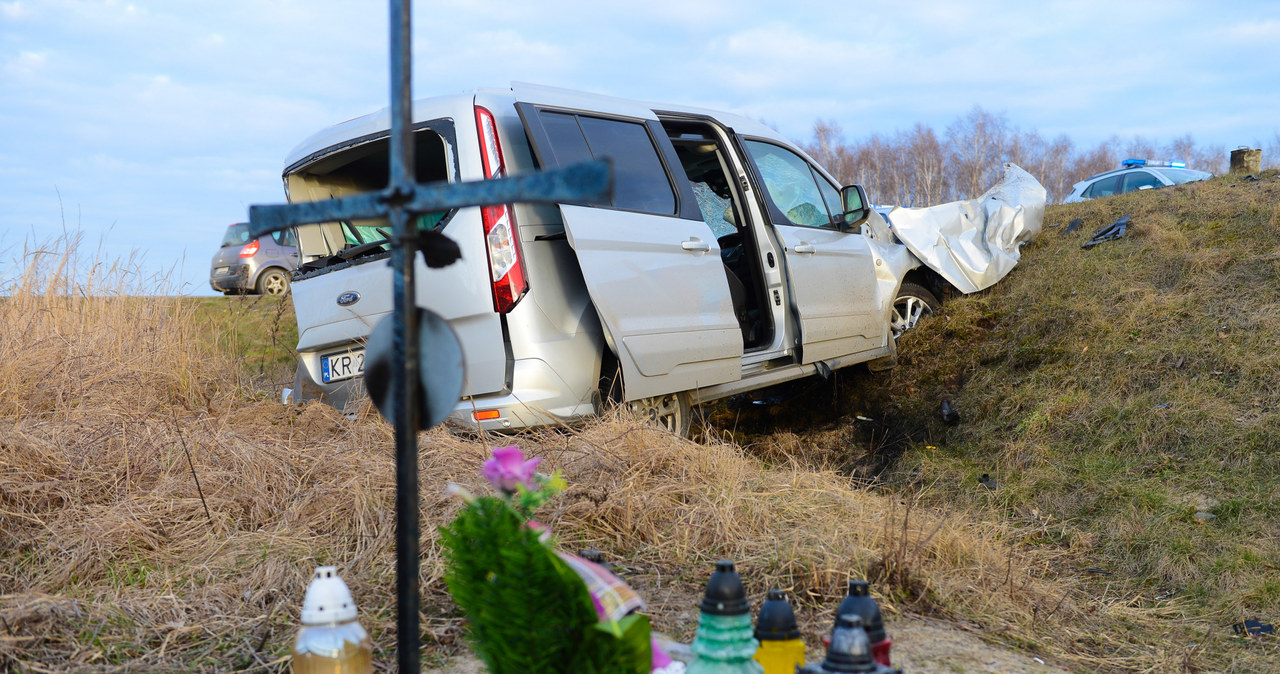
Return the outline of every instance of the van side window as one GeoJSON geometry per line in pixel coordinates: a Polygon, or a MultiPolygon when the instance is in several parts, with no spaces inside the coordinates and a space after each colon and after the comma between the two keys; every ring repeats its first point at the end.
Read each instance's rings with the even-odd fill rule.
{"type": "Polygon", "coordinates": [[[540,120],[552,143],[552,150],[561,166],[595,158],[612,157],[614,165],[615,185],[611,206],[619,209],[669,215],[676,212],[676,200],[673,187],[649,132],[642,123],[548,111],[540,111],[540,120]]]}
{"type": "MultiPolygon", "coordinates": [[[[783,147],[764,142],[748,140],[746,145],[772,203],[773,218],[776,222],[780,214],[785,220],[776,223],[835,228],[836,224],[826,205],[833,197],[838,200],[838,195],[828,195],[825,199],[818,180],[807,162],[800,156],[783,147]]],[[[833,186],[827,185],[827,190],[834,190],[833,186]]]]}

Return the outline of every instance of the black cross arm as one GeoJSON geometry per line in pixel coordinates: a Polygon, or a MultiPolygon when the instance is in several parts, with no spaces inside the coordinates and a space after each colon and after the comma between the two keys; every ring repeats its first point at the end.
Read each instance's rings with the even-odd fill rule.
{"type": "Polygon", "coordinates": [[[563,168],[496,179],[451,183],[443,182],[411,185],[406,194],[391,187],[380,192],[356,194],[328,200],[278,205],[250,205],[250,237],[255,238],[294,226],[313,223],[380,218],[387,215],[391,206],[396,205],[411,213],[423,213],[470,206],[485,206],[512,203],[551,203],[592,201],[607,198],[612,192],[613,173],[611,160],[607,158],[576,164],[563,168]]]}

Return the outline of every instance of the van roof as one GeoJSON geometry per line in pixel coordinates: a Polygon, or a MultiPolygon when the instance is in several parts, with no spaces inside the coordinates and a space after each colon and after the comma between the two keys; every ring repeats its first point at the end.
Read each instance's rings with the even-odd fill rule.
{"type": "MultiPolygon", "coordinates": [[[[736,114],[684,105],[662,104],[564,89],[515,82],[510,89],[483,88],[452,94],[415,100],[412,107],[412,123],[456,115],[459,104],[464,102],[469,107],[477,96],[506,96],[525,100],[541,92],[567,94],[587,103],[598,102],[601,108],[608,108],[610,103],[622,102],[634,106],[641,106],[656,111],[709,115],[732,127],[739,133],[782,141],[786,140],[781,134],[758,121],[736,114]]],[[[353,118],[323,129],[304,140],[290,151],[285,160],[286,172],[308,157],[323,150],[387,132],[390,127],[390,107],[384,107],[372,113],[353,118]]]]}

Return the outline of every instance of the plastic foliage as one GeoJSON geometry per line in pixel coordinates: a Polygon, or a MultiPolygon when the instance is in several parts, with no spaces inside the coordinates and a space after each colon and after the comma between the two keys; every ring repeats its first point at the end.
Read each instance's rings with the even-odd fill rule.
{"type": "Polygon", "coordinates": [[[617,621],[599,621],[594,602],[581,578],[555,552],[546,529],[529,523],[532,511],[565,488],[559,473],[549,477],[535,472],[538,459],[527,461],[515,446],[497,449],[483,471],[501,494],[497,496],[465,497],[466,503],[452,523],[440,528],[446,561],[445,583],[469,622],[468,634],[474,651],[492,674],[558,672],[592,673],[649,672],[652,656],[648,618],[634,614],[617,621]]]}

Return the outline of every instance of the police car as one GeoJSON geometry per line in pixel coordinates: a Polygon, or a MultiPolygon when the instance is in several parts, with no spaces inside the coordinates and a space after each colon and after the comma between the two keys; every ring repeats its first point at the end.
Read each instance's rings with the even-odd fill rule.
{"type": "Polygon", "coordinates": [[[1154,161],[1143,159],[1125,159],[1120,169],[1097,174],[1075,184],[1071,193],[1061,203],[1071,203],[1136,191],[1186,183],[1211,178],[1211,173],[1187,168],[1184,162],[1154,161]]]}

